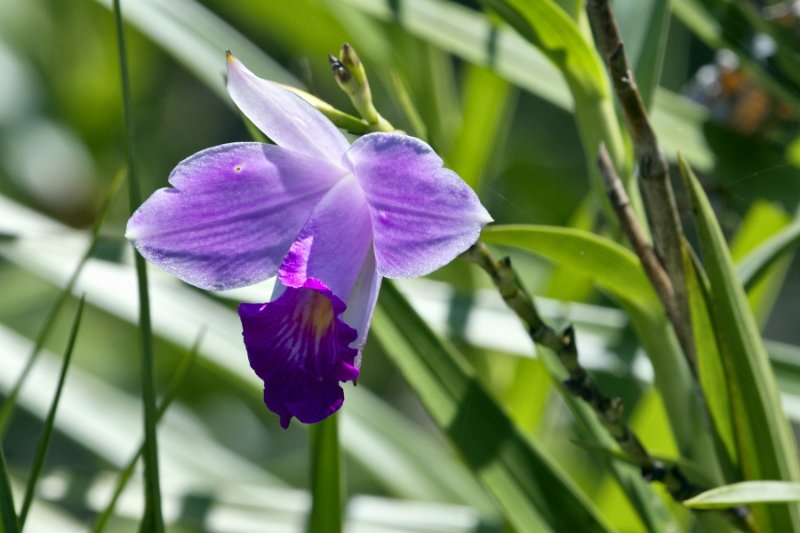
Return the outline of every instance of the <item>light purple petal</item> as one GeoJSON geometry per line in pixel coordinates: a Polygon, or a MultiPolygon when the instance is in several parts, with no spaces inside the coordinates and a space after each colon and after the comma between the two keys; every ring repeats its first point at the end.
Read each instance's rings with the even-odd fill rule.
{"type": "MultiPolygon", "coordinates": [[[[347,308],[341,318],[358,332],[356,340],[352,345],[360,351],[365,344],[372,316],[378,296],[382,278],[377,272],[374,252],[371,247],[366,256],[356,283],[347,301],[347,308]]],[[[361,354],[359,353],[355,365],[360,368],[360,362],[361,354]]]]}
{"type": "Polygon", "coordinates": [[[372,231],[369,210],[363,192],[354,178],[350,176],[338,182],[322,199],[292,245],[280,268],[280,279],[283,284],[293,287],[301,287],[308,277],[321,280],[340,298],[346,301],[359,275],[363,263],[372,242],[372,231]]]}
{"type": "Polygon", "coordinates": [[[319,422],[340,408],[345,397],[338,382],[355,380],[359,373],[355,365],[357,350],[349,347],[356,337],[356,332],[339,318],[346,305],[321,282],[310,278],[302,288],[289,288],[275,301],[264,304],[241,304],[238,311],[243,325],[243,335],[251,366],[264,383],[264,401],[268,408],[279,415],[281,424],[285,429],[293,416],[305,423],[319,422]]]}
{"type": "Polygon", "coordinates": [[[338,165],[349,145],[348,141],[331,122],[312,106],[297,95],[269,81],[259,78],[249,70],[237,59],[229,54],[227,64],[227,87],[229,95],[244,114],[277,145],[319,158],[323,158],[338,165]]]}
{"type": "Polygon", "coordinates": [[[341,169],[301,154],[274,146],[257,143],[236,143],[215,147],[195,154],[178,165],[169,177],[173,187],[156,191],[133,215],[128,223],[126,235],[145,258],[185,281],[201,288],[219,290],[249,285],[274,275],[294,238],[306,222],[314,206],[342,175],[341,169]]]}
{"type": "Polygon", "coordinates": [[[354,173],[365,193],[371,212],[377,270],[382,276],[403,278],[422,276],[445,265],[470,246],[478,239],[482,226],[492,220],[474,192],[459,176],[450,170],[442,168],[442,160],[429,145],[418,139],[400,134],[374,133],[357,139],[347,154],[354,173]]]}

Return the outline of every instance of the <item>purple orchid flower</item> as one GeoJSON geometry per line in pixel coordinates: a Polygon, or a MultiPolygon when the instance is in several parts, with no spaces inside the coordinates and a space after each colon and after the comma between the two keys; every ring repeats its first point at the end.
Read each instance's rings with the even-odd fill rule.
{"type": "Polygon", "coordinates": [[[293,417],[307,424],[320,421],[339,409],[345,397],[339,382],[353,381],[359,376],[360,358],[382,277],[419,277],[445,265],[475,242],[483,226],[492,220],[472,190],[453,172],[444,168],[441,158],[423,141],[398,133],[371,133],[351,144],[333,124],[295,93],[256,76],[229,53],[227,63],[228,91],[238,108],[277,145],[249,142],[228,144],[203,150],[180,163],[168,177],[172,187],[158,190],[129,218],[126,235],[145,258],[193,286],[214,291],[244,286],[278,275],[273,302],[239,305],[245,344],[252,369],[264,382],[264,401],[285,428],[293,417]]]}

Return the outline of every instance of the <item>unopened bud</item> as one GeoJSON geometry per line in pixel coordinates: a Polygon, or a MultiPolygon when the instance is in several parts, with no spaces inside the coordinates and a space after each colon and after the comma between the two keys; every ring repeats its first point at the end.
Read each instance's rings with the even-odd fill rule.
{"type": "Polygon", "coordinates": [[[338,59],[331,54],[328,58],[336,81],[340,88],[345,92],[360,115],[370,125],[373,130],[386,131],[392,131],[393,127],[378,113],[372,101],[371,91],[364,66],[354,48],[350,44],[344,43],[340,50],[338,59]]]}

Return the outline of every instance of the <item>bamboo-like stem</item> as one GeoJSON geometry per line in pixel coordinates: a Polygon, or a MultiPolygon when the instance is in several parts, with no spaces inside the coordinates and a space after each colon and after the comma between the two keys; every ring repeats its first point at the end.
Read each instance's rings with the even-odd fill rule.
{"type": "MultiPolygon", "coordinates": [[[[608,154],[605,146],[601,145],[598,155],[597,165],[609,199],[621,226],[639,259],[650,281],[663,305],[668,318],[675,328],[681,347],[685,353],[693,353],[693,340],[680,335],[679,325],[682,320],[675,296],[674,286],[662,263],[641,228],[631,205],[630,200],[608,154]]],[[[697,377],[697,371],[693,358],[687,359],[695,377],[697,377]]]]}
{"type": "Polygon", "coordinates": [[[696,368],[696,356],[692,333],[689,305],[685,285],[682,249],[683,232],[670,180],[668,163],[648,118],[646,109],[635,81],[616,22],[607,0],[588,0],[587,10],[595,38],[605,57],[614,89],[633,140],[638,162],[638,169],[644,201],[649,216],[657,255],[663,263],[672,285],[675,314],[670,317],[690,366],[696,368]]]}
{"type": "MultiPolygon", "coordinates": [[[[604,394],[580,362],[574,331],[571,325],[560,331],[554,329],[544,322],[531,297],[523,287],[508,257],[497,260],[483,242],[477,242],[461,256],[481,267],[491,278],[507,306],[515,312],[524,325],[531,339],[534,343],[550,350],[556,355],[568,374],[565,384],[568,391],[591,406],[599,420],[631,462],[640,468],[642,475],[647,481],[660,481],[675,500],[681,502],[706,490],[690,481],[676,464],[668,465],[656,459],[649,453],[635,433],[623,420],[624,407],[621,399],[609,397],[604,394]]],[[[751,515],[746,507],[739,506],[725,509],[726,516],[739,528],[745,531],[754,531],[751,515]]]]}

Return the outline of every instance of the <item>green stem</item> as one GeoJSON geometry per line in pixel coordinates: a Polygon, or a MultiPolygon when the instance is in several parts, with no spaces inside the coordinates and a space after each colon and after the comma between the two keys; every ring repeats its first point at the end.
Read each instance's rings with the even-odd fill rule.
{"type": "Polygon", "coordinates": [[[334,414],[323,421],[313,425],[309,429],[311,460],[311,486],[312,502],[307,527],[307,533],[342,533],[342,510],[343,500],[342,495],[341,458],[338,436],[338,415],[334,414]]]}
{"type": "MultiPolygon", "coordinates": [[[[143,256],[135,253],[135,262],[138,285],[138,296],[140,308],[139,328],[142,354],[142,388],[144,419],[144,479],[145,483],[144,498],[144,514],[140,527],[140,531],[159,533],[164,531],[160,491],[156,426],[157,415],[156,408],[153,363],[153,346],[146,266],[143,256]]],[[[117,36],[125,122],[130,209],[131,214],[136,210],[141,202],[141,194],[136,169],[134,153],[134,137],[129,72],[120,0],[113,0],[115,24],[117,36]]]]}

